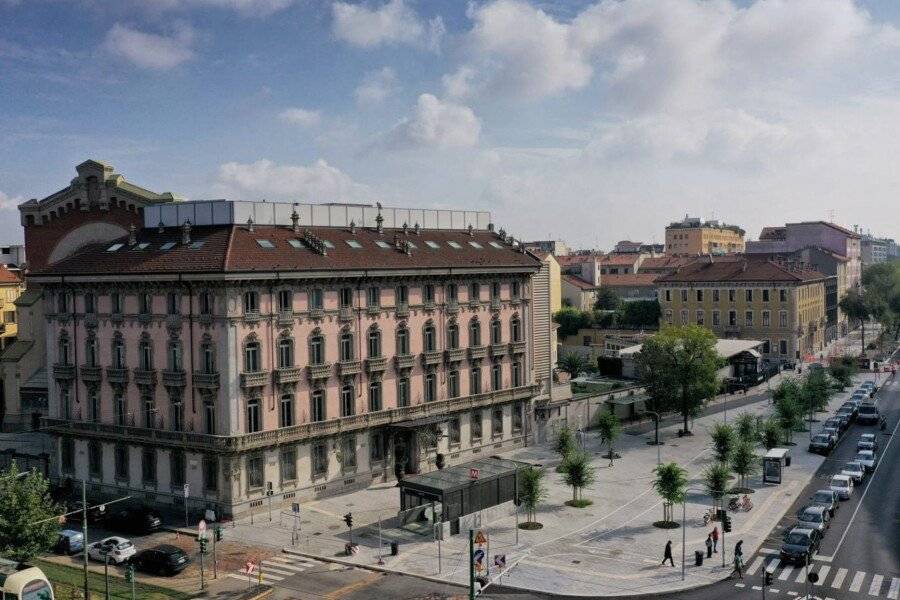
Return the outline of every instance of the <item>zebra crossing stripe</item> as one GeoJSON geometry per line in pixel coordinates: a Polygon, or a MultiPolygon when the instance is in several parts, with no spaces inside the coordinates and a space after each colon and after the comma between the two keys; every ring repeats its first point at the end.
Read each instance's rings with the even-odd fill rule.
{"type": "Polygon", "coordinates": [[[891,600],[897,600],[900,593],[900,578],[896,577],[893,577],[887,594],[887,598],[891,600]]]}
{"type": "Polygon", "coordinates": [[[857,571],[852,580],[849,589],[849,591],[854,593],[859,592],[866,574],[865,572],[857,571]]]}
{"type": "Polygon", "coordinates": [[[845,568],[839,568],[836,573],[835,577],[832,582],[832,587],[839,590],[849,570],[845,568]]]}
{"type": "Polygon", "coordinates": [[[880,595],[879,594],[883,579],[883,576],[879,574],[874,575],[869,588],[868,594],[874,596],[880,595]]]}
{"type": "Polygon", "coordinates": [[[802,583],[806,581],[807,577],[807,571],[805,568],[801,568],[799,573],[795,580],[796,583],[802,583]]]}
{"type": "Polygon", "coordinates": [[[763,564],[764,560],[763,556],[758,556],[751,564],[746,570],[746,574],[750,575],[754,575],[759,568],[763,564]]]}
{"type": "Polygon", "coordinates": [[[290,576],[294,574],[290,571],[282,569],[280,564],[276,563],[272,563],[269,561],[262,561],[263,568],[262,569],[264,577],[268,573],[273,573],[277,575],[290,576]]]}
{"type": "MultiPolygon", "coordinates": [[[[263,571],[262,578],[262,582],[269,582],[266,580],[278,581],[282,581],[284,577],[277,576],[269,574],[263,571]]],[[[229,577],[243,581],[248,581],[248,576],[245,574],[241,574],[229,573],[228,575],[229,577]]],[[[258,581],[259,577],[258,573],[249,577],[249,580],[254,581],[258,581]]]]}
{"type": "Polygon", "coordinates": [[[766,567],[766,571],[772,573],[777,569],[780,564],[780,558],[775,558],[771,561],[770,561],[766,567]]]}
{"type": "Polygon", "coordinates": [[[817,572],[818,577],[819,577],[818,581],[813,585],[823,585],[826,578],[829,572],[831,567],[827,566],[822,566],[817,572]]]}
{"type": "Polygon", "coordinates": [[[786,581],[789,577],[793,570],[793,566],[789,565],[787,565],[779,576],[778,579],[782,581],[786,581]]]}
{"type": "Polygon", "coordinates": [[[303,566],[296,566],[294,565],[266,560],[261,562],[265,565],[270,566],[276,569],[286,569],[290,571],[299,572],[303,572],[309,567],[303,566]]]}

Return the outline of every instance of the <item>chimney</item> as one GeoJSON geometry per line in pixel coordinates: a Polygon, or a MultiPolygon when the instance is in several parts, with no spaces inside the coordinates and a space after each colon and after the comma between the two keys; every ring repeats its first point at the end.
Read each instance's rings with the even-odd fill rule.
{"type": "Polygon", "coordinates": [[[420,227],[417,221],[414,225],[414,232],[416,236],[420,235],[420,227]]]}
{"type": "Polygon", "coordinates": [[[186,245],[190,243],[191,239],[190,235],[192,226],[190,220],[185,220],[182,226],[182,244],[186,245]]]}
{"type": "Polygon", "coordinates": [[[247,231],[252,232],[254,232],[254,222],[252,216],[249,216],[247,222],[247,231]]]}
{"type": "Polygon", "coordinates": [[[383,234],[383,225],[384,219],[381,213],[382,207],[380,201],[377,205],[378,213],[376,217],[376,229],[378,234],[383,234]]]}
{"type": "Polygon", "coordinates": [[[493,223],[489,223],[487,227],[489,232],[493,233],[495,228],[494,224],[493,223]]]}
{"type": "Polygon", "coordinates": [[[472,224],[470,223],[467,228],[468,235],[471,237],[474,237],[474,233],[472,224]]]}
{"type": "Polygon", "coordinates": [[[354,236],[356,232],[356,228],[355,221],[351,220],[349,227],[350,229],[350,233],[354,236]]]}
{"type": "Polygon", "coordinates": [[[158,224],[158,228],[157,232],[161,234],[165,232],[165,226],[162,220],[160,220],[158,224]]]}
{"type": "Polygon", "coordinates": [[[300,221],[299,215],[296,210],[296,208],[294,208],[291,215],[292,229],[294,234],[299,234],[300,230],[299,229],[299,219],[300,221]]]}
{"type": "Polygon", "coordinates": [[[402,231],[404,235],[407,235],[408,233],[408,225],[405,221],[402,226],[402,231]]]}
{"type": "Polygon", "coordinates": [[[128,246],[132,246],[136,245],[137,241],[136,236],[136,226],[132,223],[129,227],[128,246]]]}

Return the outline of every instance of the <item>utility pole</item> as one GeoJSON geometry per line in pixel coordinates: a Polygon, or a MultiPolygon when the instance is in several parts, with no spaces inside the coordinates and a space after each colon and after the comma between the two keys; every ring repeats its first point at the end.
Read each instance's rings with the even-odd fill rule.
{"type": "Polygon", "coordinates": [[[109,581],[109,575],[108,571],[109,561],[109,553],[110,549],[109,548],[104,556],[105,562],[104,568],[105,588],[105,599],[110,600],[109,581]]]}
{"type": "Polygon", "coordinates": [[[82,498],[83,512],[82,516],[83,546],[84,592],[84,596],[85,600],[89,600],[88,559],[88,516],[86,496],[86,482],[82,479],[82,498]]]}
{"type": "Polygon", "coordinates": [[[686,539],[686,498],[682,503],[683,510],[682,521],[682,569],[681,578],[683,582],[685,579],[685,563],[686,559],[685,555],[686,539]]]}
{"type": "Polygon", "coordinates": [[[470,529],[469,532],[469,600],[475,600],[475,582],[474,559],[474,530],[470,529]]]}

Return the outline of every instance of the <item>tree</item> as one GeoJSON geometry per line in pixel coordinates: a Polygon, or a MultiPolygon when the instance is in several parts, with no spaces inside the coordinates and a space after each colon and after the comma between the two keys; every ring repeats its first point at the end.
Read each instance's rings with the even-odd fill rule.
{"type": "Polygon", "coordinates": [[[593,484],[595,480],[595,473],[589,457],[585,452],[578,451],[570,453],[563,463],[563,470],[565,483],[571,487],[573,491],[573,496],[572,501],[568,504],[578,507],[583,507],[592,503],[583,499],[583,489],[593,484]]]}
{"type": "Polygon", "coordinates": [[[780,428],[785,435],[785,443],[793,445],[792,434],[795,429],[802,426],[802,420],[803,416],[797,400],[792,397],[785,397],[780,400],[775,402],[775,414],[780,428]]]}
{"type": "Polygon", "coordinates": [[[861,354],[865,354],[865,333],[864,322],[869,318],[869,308],[865,299],[859,291],[852,289],[839,302],[839,307],[851,320],[855,320],[861,328],[861,335],[862,349],[861,354]]]}
{"type": "Polygon", "coordinates": [[[747,477],[757,470],[759,460],[755,452],[753,444],[746,442],[741,442],[736,447],[732,453],[730,462],[732,470],[739,476],[739,486],[742,490],[747,488],[746,483],[747,477]]]}
{"type": "Polygon", "coordinates": [[[613,466],[613,461],[616,456],[614,452],[613,445],[616,440],[620,436],[622,429],[621,423],[617,416],[612,411],[601,411],[597,419],[597,427],[599,431],[601,439],[601,443],[606,443],[608,448],[608,454],[604,457],[610,459],[610,466],[613,466]]]}
{"type": "Polygon", "coordinates": [[[711,433],[712,445],[716,460],[721,463],[727,463],[735,446],[735,433],[733,428],[729,425],[722,423],[716,423],[711,433]]]}
{"type": "Polygon", "coordinates": [[[632,301],[624,302],[617,312],[619,313],[618,321],[623,327],[640,328],[654,328],[658,327],[661,311],[659,302],[655,300],[636,300],[632,301]]]}
{"type": "Polygon", "coordinates": [[[833,391],[827,375],[824,369],[813,369],[808,372],[803,381],[800,387],[800,395],[801,403],[805,412],[810,413],[817,410],[822,410],[828,403],[833,391]]]}
{"type": "MultiPolygon", "coordinates": [[[[576,444],[573,432],[569,427],[564,425],[559,431],[557,435],[554,447],[555,452],[560,455],[563,463],[564,463],[567,457],[575,451],[576,444]]],[[[560,465],[559,471],[562,471],[562,465],[560,465]]]]}
{"type": "Polygon", "coordinates": [[[741,413],[735,421],[734,427],[738,440],[742,442],[754,444],[758,441],[759,433],[757,429],[757,422],[755,417],[749,413],[741,413]]]}
{"type": "Polygon", "coordinates": [[[841,390],[853,384],[853,377],[858,371],[858,367],[855,360],[850,357],[840,357],[832,361],[828,368],[829,375],[837,382],[841,390]]]}
{"type": "Polygon", "coordinates": [[[519,471],[519,497],[526,512],[526,523],[537,525],[536,518],[536,509],[539,504],[546,500],[549,495],[543,480],[545,471],[542,468],[530,466],[519,471]]]}
{"type": "Polygon", "coordinates": [[[663,508],[664,512],[663,523],[673,523],[673,506],[684,501],[688,483],[687,470],[679,466],[674,462],[657,465],[654,472],[656,476],[654,483],[654,488],[663,500],[663,508]]]}
{"type": "Polygon", "coordinates": [[[613,311],[619,308],[621,304],[621,300],[614,290],[607,287],[603,287],[601,281],[601,286],[598,292],[594,307],[599,310],[606,310],[613,311]]]}
{"type": "Polygon", "coordinates": [[[713,509],[715,509],[721,504],[721,500],[726,493],[728,482],[731,478],[731,474],[728,466],[724,463],[715,463],[704,470],[702,477],[707,492],[711,497],[713,501],[713,509]]]}
{"type": "Polygon", "coordinates": [[[789,397],[796,401],[799,401],[801,393],[801,384],[795,379],[783,379],[775,389],[773,392],[773,399],[776,403],[785,398],[789,397]]]}
{"type": "Polygon", "coordinates": [[[23,476],[14,460],[8,469],[0,474],[0,555],[19,561],[26,561],[41,553],[48,551],[58,536],[59,524],[54,520],[37,523],[63,512],[51,499],[49,481],[34,469],[23,476]]]}
{"type": "Polygon", "coordinates": [[[557,365],[562,371],[567,373],[573,378],[577,377],[579,373],[584,371],[590,366],[587,360],[581,355],[575,352],[571,352],[566,354],[559,358],[557,365]]]}
{"type": "Polygon", "coordinates": [[[690,326],[668,327],[645,341],[636,359],[639,375],[651,399],[651,409],[657,412],[668,410],[678,410],[683,418],[683,431],[688,434],[688,420],[702,405],[705,400],[714,396],[718,388],[717,370],[724,364],[715,349],[716,338],[710,330],[702,326],[690,326]]]}
{"type": "Polygon", "coordinates": [[[572,307],[564,307],[553,315],[553,321],[560,325],[558,332],[560,336],[565,337],[576,335],[580,329],[590,327],[592,323],[592,316],[590,312],[582,311],[572,307]]]}
{"type": "Polygon", "coordinates": [[[777,447],[780,443],[782,436],[782,429],[777,419],[769,418],[762,424],[761,431],[761,435],[763,446],[768,450],[777,447]]]}

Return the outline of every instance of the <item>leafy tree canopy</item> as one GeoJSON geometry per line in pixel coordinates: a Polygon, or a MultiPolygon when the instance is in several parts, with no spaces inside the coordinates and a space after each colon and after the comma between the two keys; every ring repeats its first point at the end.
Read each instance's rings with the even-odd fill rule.
{"type": "Polygon", "coordinates": [[[603,310],[608,310],[612,311],[617,309],[621,304],[621,300],[614,290],[601,286],[601,287],[597,294],[597,299],[594,305],[596,309],[603,310]]]}
{"type": "Polygon", "coordinates": [[[590,327],[594,321],[591,313],[587,311],[582,311],[572,307],[564,307],[553,315],[553,320],[560,326],[558,331],[560,336],[565,337],[576,335],[580,329],[590,327]]]}
{"type": "Polygon", "coordinates": [[[34,524],[64,512],[51,500],[48,480],[40,473],[34,470],[23,476],[14,461],[5,472],[0,473],[0,555],[20,561],[26,561],[41,553],[47,552],[57,538],[59,525],[53,520],[38,524],[34,524]]]}

